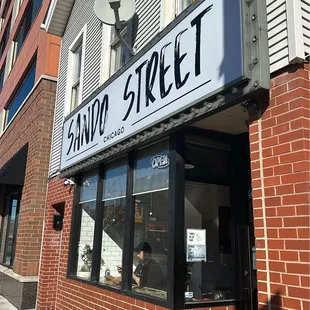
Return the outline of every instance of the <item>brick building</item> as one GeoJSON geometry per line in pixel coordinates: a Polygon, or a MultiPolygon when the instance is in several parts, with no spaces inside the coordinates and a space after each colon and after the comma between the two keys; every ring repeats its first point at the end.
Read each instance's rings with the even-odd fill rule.
{"type": "Polygon", "coordinates": [[[54,127],[37,304],[37,309],[162,309],[166,308],[235,309],[308,309],[310,300],[309,279],[310,228],[309,199],[309,26],[309,1],[266,1],[267,11],[261,1],[251,1],[241,22],[231,22],[230,16],[238,16],[236,1],[136,1],[136,14],[121,32],[136,53],[133,57],[120,43],[113,28],[100,22],[94,13],[94,1],[53,1],[47,17],[47,32],[63,37],[54,127]],[[234,85],[238,67],[238,28],[241,23],[251,61],[245,63],[251,74],[234,85]],[[200,17],[202,34],[200,66],[190,60],[197,59],[197,21],[200,17]],[[157,272],[150,281],[145,270],[151,261],[157,272]],[[212,83],[224,77],[223,88],[210,90],[212,83]],[[142,241],[144,252],[143,265],[136,259],[142,241]],[[198,79],[205,74],[211,78],[205,83],[198,79]],[[197,95],[196,90],[206,85],[205,92],[197,95]],[[178,65],[181,73],[172,75],[178,65]]]}
{"type": "Polygon", "coordinates": [[[23,1],[14,1],[6,0],[1,2],[0,14],[1,18],[0,45],[0,215],[0,293],[19,309],[31,309],[35,306],[45,205],[53,119],[59,58],[60,39],[53,35],[47,34],[43,24],[50,1],[31,0],[23,1]]]}

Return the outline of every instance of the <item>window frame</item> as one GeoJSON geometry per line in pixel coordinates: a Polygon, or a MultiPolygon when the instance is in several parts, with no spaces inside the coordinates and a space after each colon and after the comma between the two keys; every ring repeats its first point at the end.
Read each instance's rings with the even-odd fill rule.
{"type": "MultiPolygon", "coordinates": [[[[240,280],[240,261],[236,266],[236,283],[238,286],[238,296],[236,299],[193,302],[186,302],[184,294],[185,273],[180,272],[180,265],[185,264],[185,258],[184,251],[185,247],[184,224],[185,164],[185,159],[186,130],[182,130],[171,134],[168,139],[169,145],[168,149],[170,162],[169,167],[168,216],[168,235],[167,278],[167,299],[163,300],[147,295],[137,293],[131,289],[132,280],[134,237],[134,197],[133,193],[134,173],[134,162],[138,151],[154,144],[144,143],[140,149],[134,150],[110,161],[97,166],[98,179],[94,240],[92,258],[93,263],[90,280],[80,278],[74,275],[73,271],[76,265],[78,260],[75,261],[73,249],[77,249],[78,236],[80,232],[80,211],[78,210],[80,191],[80,181],[83,174],[77,175],[75,189],[71,227],[68,266],[67,264],[67,277],[74,280],[120,294],[145,301],[150,303],[171,309],[183,309],[222,306],[227,306],[239,304],[241,299],[237,299],[243,293],[238,284],[240,280]],[[123,257],[123,269],[128,271],[123,273],[122,285],[120,288],[107,285],[99,282],[100,272],[101,249],[103,220],[103,208],[101,208],[104,175],[105,167],[111,163],[117,163],[119,159],[125,158],[127,162],[127,179],[125,223],[123,257]]],[[[240,240],[233,238],[233,251],[238,250],[240,240]]],[[[155,142],[156,144],[167,139],[163,139],[155,142]]]]}
{"type": "Polygon", "coordinates": [[[67,88],[66,86],[67,91],[65,109],[65,116],[68,115],[81,104],[82,100],[83,88],[84,66],[85,62],[86,38],[87,25],[85,25],[69,47],[68,56],[68,60],[67,83],[67,88]],[[77,56],[77,52],[81,47],[81,58],[80,71],[79,80],[73,81],[75,73],[75,69],[76,65],[75,59],[77,56]],[[78,102],[73,107],[72,102],[73,88],[77,86],[79,84],[78,98],[78,102]]]}
{"type": "Polygon", "coordinates": [[[179,15],[185,10],[189,8],[195,1],[196,0],[188,0],[191,2],[187,7],[183,8],[183,1],[185,0],[172,0],[174,1],[168,0],[162,0],[161,3],[161,12],[160,25],[160,29],[162,30],[179,15]]]}
{"type": "Polygon", "coordinates": [[[11,0],[7,0],[4,2],[3,9],[1,16],[1,17],[4,21],[6,17],[11,3],[13,1],[11,0]]]}
{"type": "MultiPolygon", "coordinates": [[[[114,27],[111,27],[111,32],[110,53],[110,71],[109,75],[111,76],[114,74],[126,64],[126,63],[122,64],[121,63],[121,59],[122,49],[124,48],[128,54],[128,59],[127,63],[130,60],[130,53],[117,36],[114,27]],[[119,59],[117,59],[117,50],[120,49],[120,52],[119,59]]],[[[131,44],[130,43],[130,30],[128,30],[130,26],[130,21],[129,24],[122,30],[120,34],[129,45],[133,45],[131,44]]]]}
{"type": "MultiPolygon", "coordinates": [[[[134,198],[133,191],[134,164],[135,154],[141,149],[130,152],[125,156],[114,159],[109,162],[101,164],[97,168],[98,181],[97,186],[96,211],[94,237],[92,257],[92,267],[90,280],[84,279],[75,275],[76,273],[78,260],[76,256],[79,241],[77,236],[80,236],[81,224],[81,211],[79,199],[81,191],[81,181],[83,173],[78,175],[76,180],[72,218],[70,240],[70,246],[67,271],[67,277],[85,283],[96,286],[121,294],[135,298],[146,300],[152,303],[160,306],[167,307],[170,301],[174,300],[174,297],[167,295],[167,300],[163,300],[150,296],[140,294],[131,290],[132,277],[130,276],[132,272],[134,241],[134,206],[133,202],[134,198]],[[106,166],[111,164],[116,164],[121,161],[127,165],[126,205],[125,216],[124,239],[123,257],[122,258],[123,269],[128,271],[123,273],[122,287],[112,287],[103,283],[99,282],[100,272],[101,249],[103,224],[103,215],[104,209],[101,204],[102,203],[103,185],[104,176],[106,166]]],[[[168,232],[170,235],[169,226],[174,227],[174,223],[169,223],[175,219],[168,214],[168,232]]],[[[167,265],[175,264],[168,261],[175,260],[174,256],[169,254],[167,265]]],[[[168,194],[168,207],[171,202],[170,191],[168,194]]],[[[169,168],[169,185],[172,181],[170,174],[171,168],[169,168]]],[[[169,158],[171,153],[170,147],[168,146],[169,158]]],[[[170,272],[168,269],[167,281],[170,276],[170,272]]],[[[168,285],[172,285],[173,281],[167,285],[167,292],[168,294],[168,285]]],[[[176,238],[169,237],[171,240],[176,238]]],[[[148,147],[153,145],[145,145],[148,147]]],[[[170,146],[170,142],[168,138],[168,140],[170,146]]]]}
{"type": "MultiPolygon", "coordinates": [[[[12,43],[12,51],[10,68],[12,68],[18,57],[21,51],[30,31],[35,20],[38,15],[44,1],[40,0],[31,0],[28,4],[26,9],[22,17],[12,43]],[[26,19],[30,17],[30,25],[25,35],[26,19]],[[19,41],[17,39],[18,36],[22,36],[23,38],[18,50],[17,51],[17,46],[19,41]]],[[[16,7],[15,17],[17,17],[22,2],[21,0],[17,0],[16,7]]]]}
{"type": "Polygon", "coordinates": [[[14,119],[16,115],[23,106],[29,96],[32,92],[33,89],[36,84],[36,78],[35,80],[37,62],[36,55],[36,53],[34,57],[31,61],[26,71],[25,70],[25,74],[20,81],[14,92],[14,95],[10,100],[8,104],[5,109],[5,117],[4,128],[8,127],[14,119]],[[30,74],[33,69],[34,69],[34,81],[32,86],[30,90],[26,96],[20,104],[18,108],[14,114],[8,122],[9,111],[10,107],[11,107],[13,102],[16,98],[20,92],[30,74]]]}
{"type": "Polygon", "coordinates": [[[18,227],[21,199],[21,192],[22,191],[18,190],[10,193],[5,196],[9,199],[9,210],[6,209],[6,205],[4,210],[8,212],[8,219],[6,224],[5,226],[7,227],[4,227],[3,222],[4,222],[4,218],[2,219],[2,223],[3,229],[1,229],[1,238],[0,242],[2,243],[2,238],[4,237],[5,238],[4,245],[2,261],[1,263],[5,266],[10,267],[12,267],[14,262],[16,246],[16,240],[18,227]],[[9,233],[9,229],[12,211],[12,203],[13,197],[11,197],[15,195],[17,196],[16,216],[15,217],[13,231],[12,246],[10,259],[10,263],[8,265],[6,262],[6,254],[7,250],[9,233]]]}
{"type": "MultiPolygon", "coordinates": [[[[110,77],[123,67],[125,63],[116,70],[115,69],[116,65],[112,63],[115,58],[113,48],[117,45],[123,46],[117,36],[113,38],[114,27],[102,24],[102,29],[102,51],[101,58],[102,56],[101,66],[100,83],[102,84],[107,81],[110,77]]],[[[133,39],[133,20],[130,20],[121,32],[122,37],[126,36],[125,40],[132,48],[134,44],[133,39]]],[[[127,62],[129,62],[132,56],[128,50],[129,57],[127,62]]]]}
{"type": "Polygon", "coordinates": [[[3,34],[2,38],[0,42],[0,60],[3,55],[5,50],[8,43],[9,38],[12,24],[12,13],[11,13],[5,28],[3,34]]]}
{"type": "Polygon", "coordinates": [[[1,94],[5,81],[5,65],[6,61],[4,61],[4,64],[0,70],[0,92],[1,94]],[[1,80],[2,78],[2,82],[1,80]]]}
{"type": "Polygon", "coordinates": [[[77,47],[75,51],[73,52],[72,50],[72,78],[71,83],[72,83],[71,87],[71,91],[70,110],[73,111],[78,105],[81,100],[80,96],[81,96],[80,88],[81,90],[81,69],[82,71],[81,63],[82,65],[83,42],[81,42],[77,47]]]}

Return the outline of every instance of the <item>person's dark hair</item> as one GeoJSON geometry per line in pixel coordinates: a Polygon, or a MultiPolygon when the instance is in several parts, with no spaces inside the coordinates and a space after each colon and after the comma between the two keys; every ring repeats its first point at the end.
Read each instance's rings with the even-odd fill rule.
{"type": "Polygon", "coordinates": [[[145,242],[141,242],[138,246],[134,248],[134,252],[140,253],[139,252],[141,251],[151,253],[152,251],[152,249],[149,243],[145,242]]]}

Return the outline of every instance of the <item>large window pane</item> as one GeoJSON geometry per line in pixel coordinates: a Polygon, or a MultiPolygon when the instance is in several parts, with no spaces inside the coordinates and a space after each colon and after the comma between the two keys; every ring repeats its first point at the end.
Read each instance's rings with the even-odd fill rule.
{"type": "Polygon", "coordinates": [[[155,149],[147,149],[140,152],[135,164],[133,193],[136,194],[149,192],[151,191],[167,189],[169,186],[169,158],[167,149],[158,149],[158,151],[155,149]]]}
{"type": "Polygon", "coordinates": [[[229,187],[210,184],[187,183],[185,187],[185,232],[189,229],[203,232],[205,236],[204,248],[205,252],[205,259],[195,259],[195,249],[199,250],[199,245],[195,245],[187,248],[192,252],[186,257],[190,257],[187,264],[187,281],[185,285],[185,289],[190,301],[198,301],[221,300],[230,299],[234,297],[235,269],[231,243],[230,194],[229,187]]]}
{"type": "Polygon", "coordinates": [[[97,182],[97,176],[92,175],[90,176],[86,176],[82,178],[81,187],[80,201],[79,206],[81,214],[80,233],[78,245],[78,257],[77,272],[77,276],[88,279],[90,279],[90,277],[92,266],[92,256],[95,224],[96,206],[97,182]]]}
{"type": "Polygon", "coordinates": [[[6,211],[4,212],[8,212],[8,220],[6,228],[5,226],[3,236],[5,236],[5,241],[4,258],[3,263],[9,266],[13,265],[14,259],[14,255],[15,251],[14,246],[16,236],[15,233],[16,233],[15,228],[16,228],[18,224],[19,210],[19,194],[17,193],[12,195],[8,195],[5,200],[5,205],[6,211]]]}
{"type": "Polygon", "coordinates": [[[186,300],[190,302],[201,302],[227,300],[236,297],[235,268],[232,241],[231,209],[230,196],[229,159],[230,153],[227,147],[213,148],[201,145],[187,144],[187,148],[186,157],[192,164],[194,168],[185,170],[186,181],[185,186],[184,214],[185,218],[184,236],[186,241],[185,256],[187,260],[186,271],[186,281],[184,284],[184,288],[186,300]]]}
{"type": "Polygon", "coordinates": [[[2,39],[0,43],[0,57],[1,57],[6,47],[6,46],[9,38],[11,26],[12,13],[9,19],[8,23],[4,32],[2,39]]]}
{"type": "Polygon", "coordinates": [[[17,91],[15,96],[8,108],[7,118],[6,123],[8,124],[14,116],[34,86],[35,80],[36,63],[34,63],[29,70],[21,85],[17,91]]]}
{"type": "Polygon", "coordinates": [[[5,74],[4,66],[0,72],[0,91],[1,93],[4,83],[4,72],[5,74]]]}
{"type": "Polygon", "coordinates": [[[103,186],[103,199],[102,206],[104,210],[102,238],[101,257],[100,282],[113,286],[120,286],[121,282],[123,249],[124,245],[124,236],[126,192],[127,170],[127,165],[121,163],[119,166],[107,167],[104,177],[103,186]]]}
{"type": "Polygon", "coordinates": [[[166,286],[167,279],[168,227],[168,206],[169,156],[167,144],[163,144],[156,147],[149,148],[139,153],[137,160],[135,161],[134,178],[134,207],[135,211],[134,226],[134,237],[133,270],[134,272],[132,284],[132,289],[137,292],[161,299],[167,299],[166,286]]]}
{"type": "Polygon", "coordinates": [[[19,53],[24,41],[27,36],[29,31],[36,16],[42,4],[42,0],[32,0],[30,2],[25,15],[21,26],[19,30],[15,40],[16,44],[15,58],[17,57],[19,53]]]}

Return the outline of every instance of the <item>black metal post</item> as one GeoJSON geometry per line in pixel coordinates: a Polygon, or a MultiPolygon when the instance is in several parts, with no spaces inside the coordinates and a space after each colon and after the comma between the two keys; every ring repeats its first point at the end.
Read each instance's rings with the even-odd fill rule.
{"type": "Polygon", "coordinates": [[[80,192],[80,184],[81,180],[80,176],[76,176],[76,182],[74,188],[74,195],[72,209],[71,225],[70,238],[70,244],[68,258],[68,264],[67,275],[72,275],[76,274],[77,270],[78,258],[78,239],[80,235],[81,225],[81,208],[79,204],[80,192]]]}
{"type": "Polygon", "coordinates": [[[179,132],[170,137],[170,142],[169,146],[170,150],[169,155],[170,160],[169,173],[169,189],[168,208],[169,212],[168,221],[168,229],[169,233],[168,244],[168,276],[167,283],[168,307],[171,309],[180,309],[184,308],[184,297],[185,273],[184,269],[186,264],[184,250],[184,199],[185,177],[185,161],[183,156],[184,152],[184,142],[185,144],[184,134],[179,132]]]}
{"type": "Polygon", "coordinates": [[[133,172],[134,166],[133,153],[128,154],[127,174],[127,178],[126,201],[125,224],[124,235],[125,233],[124,239],[123,258],[122,289],[125,290],[131,290],[132,282],[132,274],[133,254],[132,256],[133,250],[134,228],[134,209],[132,193],[133,193],[133,172]]]}
{"type": "Polygon", "coordinates": [[[104,212],[103,204],[102,199],[103,187],[104,171],[104,167],[102,164],[99,169],[99,173],[97,185],[96,206],[95,224],[94,235],[94,239],[92,256],[92,260],[91,281],[98,282],[100,278],[101,262],[102,239],[103,222],[104,212]]]}

